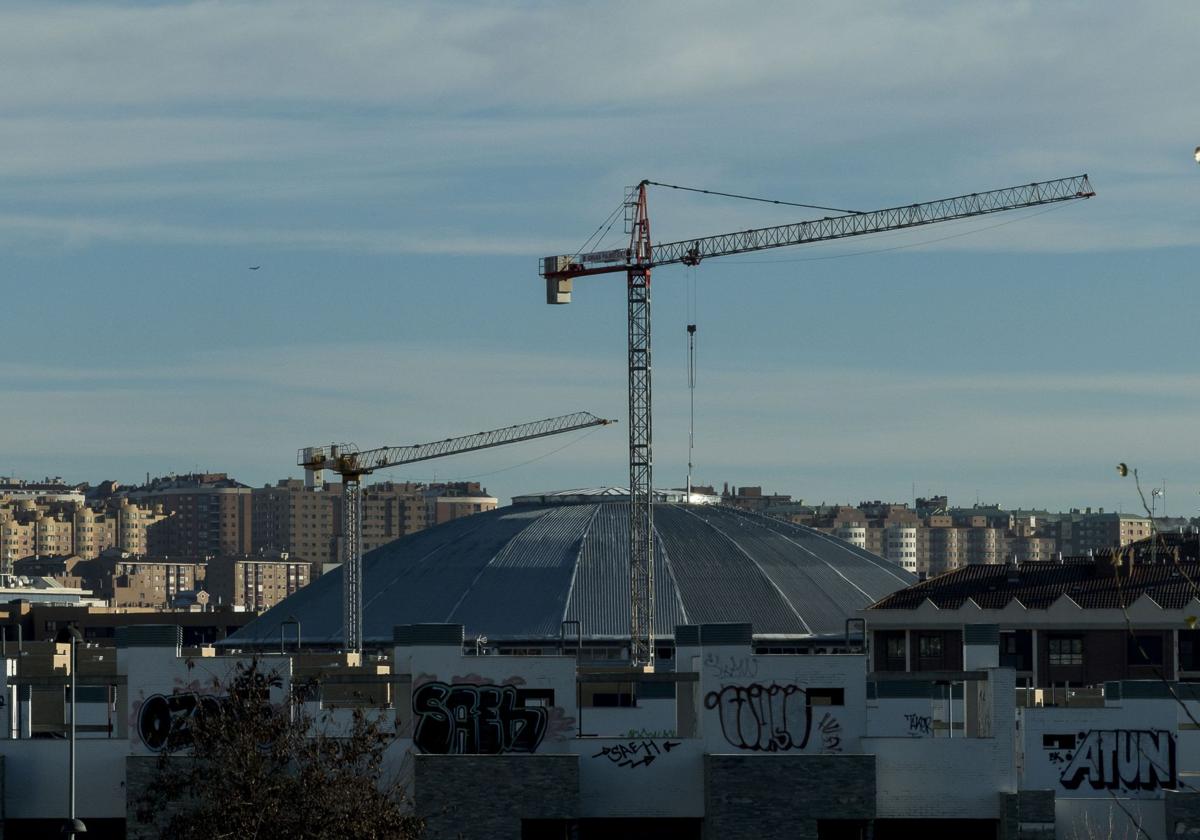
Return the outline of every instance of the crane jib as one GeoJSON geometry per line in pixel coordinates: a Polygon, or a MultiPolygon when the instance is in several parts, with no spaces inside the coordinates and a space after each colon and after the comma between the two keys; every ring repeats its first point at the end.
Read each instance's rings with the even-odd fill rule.
{"type": "MultiPolygon", "coordinates": [[[[652,247],[653,257],[643,266],[634,266],[628,248],[582,254],[546,257],[542,261],[542,277],[561,281],[567,278],[622,271],[636,267],[646,268],[677,263],[692,265],[709,258],[865,235],[1092,197],[1094,193],[1087,174],[860,213],[851,213],[794,223],[658,244],[652,247]]],[[[569,286],[554,290],[558,297],[550,302],[568,302],[570,293],[569,286]]]]}

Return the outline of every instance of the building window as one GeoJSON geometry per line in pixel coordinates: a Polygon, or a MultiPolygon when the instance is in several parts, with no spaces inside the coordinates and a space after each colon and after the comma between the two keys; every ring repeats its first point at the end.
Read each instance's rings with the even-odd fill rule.
{"type": "Polygon", "coordinates": [[[1195,671],[1200,670],[1200,630],[1183,630],[1178,633],[1179,645],[1180,669],[1186,671],[1195,671]]]}
{"type": "Polygon", "coordinates": [[[1136,634],[1129,637],[1128,642],[1128,663],[1132,666],[1161,666],[1163,662],[1163,638],[1161,634],[1136,634]]]}
{"type": "Polygon", "coordinates": [[[898,667],[903,670],[906,661],[905,640],[903,635],[887,637],[885,657],[887,661],[887,666],[890,671],[898,667]]]}
{"type": "Polygon", "coordinates": [[[845,706],[845,692],[844,688],[811,688],[807,690],[807,701],[809,706],[845,706]]]}
{"type": "Polygon", "coordinates": [[[943,655],[943,639],[941,635],[921,635],[918,640],[919,650],[919,657],[923,659],[940,659],[943,655]]]}
{"type": "Polygon", "coordinates": [[[554,689],[525,689],[517,688],[516,706],[526,708],[536,707],[549,708],[554,706],[554,689]]]}
{"type": "Polygon", "coordinates": [[[1081,666],[1083,662],[1083,639],[1079,637],[1052,637],[1048,640],[1049,650],[1049,666],[1081,666]]]}

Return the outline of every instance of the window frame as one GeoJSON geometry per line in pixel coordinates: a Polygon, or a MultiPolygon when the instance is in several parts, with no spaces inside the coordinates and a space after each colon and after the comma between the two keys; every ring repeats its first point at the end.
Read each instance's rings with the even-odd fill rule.
{"type": "Polygon", "coordinates": [[[1049,667],[1083,667],[1085,653],[1083,636],[1077,635],[1049,636],[1047,646],[1048,662],[1049,667]]]}

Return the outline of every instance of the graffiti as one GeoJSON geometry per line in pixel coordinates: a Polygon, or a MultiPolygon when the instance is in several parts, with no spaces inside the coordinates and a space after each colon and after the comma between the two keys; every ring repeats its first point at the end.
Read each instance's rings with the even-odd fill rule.
{"type": "Polygon", "coordinates": [[[908,725],[908,734],[912,737],[917,737],[928,736],[932,734],[932,720],[930,715],[906,714],[904,716],[908,725]]]}
{"type": "Polygon", "coordinates": [[[718,691],[709,692],[704,699],[705,709],[718,711],[722,734],[729,744],[737,749],[771,752],[802,750],[808,745],[812,721],[812,707],[808,704],[805,690],[794,684],[754,684],[740,686],[726,686],[718,691]]]}
{"type": "Polygon", "coordinates": [[[1042,742],[1051,763],[1061,766],[1060,783],[1067,790],[1078,790],[1085,782],[1094,790],[1150,791],[1177,788],[1176,743],[1174,734],[1165,730],[1091,730],[1084,733],[1045,735],[1042,742]]]}
{"type": "Polygon", "coordinates": [[[822,753],[830,754],[842,752],[841,741],[841,732],[842,728],[840,722],[829,713],[825,713],[817,725],[822,741],[822,753]]]}
{"type": "Polygon", "coordinates": [[[168,749],[172,751],[189,746],[192,741],[192,722],[199,713],[219,712],[229,699],[190,692],[170,695],[155,694],[143,701],[137,720],[137,731],[144,745],[149,749],[156,752],[168,749]]]}
{"type": "Polygon", "coordinates": [[[680,742],[676,741],[665,740],[660,744],[653,739],[646,739],[641,741],[633,740],[626,743],[603,747],[598,753],[594,754],[591,758],[606,758],[612,763],[619,767],[635,768],[642,766],[648,766],[661,755],[668,753],[674,748],[680,746],[680,742]]]}
{"type": "Polygon", "coordinates": [[[517,689],[511,685],[473,684],[449,684],[441,682],[427,682],[414,691],[412,701],[415,724],[413,735],[414,744],[425,753],[440,754],[496,754],[514,752],[534,753],[545,735],[549,719],[549,709],[543,706],[524,707],[518,704],[517,689]]]}
{"type": "Polygon", "coordinates": [[[758,668],[758,661],[753,657],[748,656],[736,657],[731,655],[723,657],[713,653],[705,655],[704,666],[709,675],[716,679],[753,678],[757,676],[758,668]]]}

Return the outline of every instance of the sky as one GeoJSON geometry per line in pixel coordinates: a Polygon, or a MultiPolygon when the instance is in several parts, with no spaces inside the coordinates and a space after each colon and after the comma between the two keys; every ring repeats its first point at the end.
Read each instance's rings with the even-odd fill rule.
{"type": "MultiPolygon", "coordinates": [[[[334,440],[366,447],[420,443],[580,410],[621,420],[618,425],[379,473],[378,479],[480,480],[495,496],[627,482],[625,304],[620,274],[578,280],[571,306],[547,307],[537,259],[576,251],[640,179],[864,211],[1088,172],[1096,198],[896,233],[663,268],[653,272],[655,486],[682,486],[687,476],[689,411],[685,324],[697,323],[694,481],[758,486],[816,503],[949,494],[953,503],[1140,510],[1136,487],[1113,469],[1126,461],[1149,487],[1165,483],[1167,513],[1195,515],[1200,504],[1200,329],[1200,186],[1197,3],[997,2],[686,3],[103,2],[2,4],[0,12],[0,474],[130,483],[173,472],[224,471],[253,486],[297,474],[296,449],[334,440]]],[[[808,219],[820,213],[650,188],[652,238],[663,241],[808,219]]],[[[619,222],[603,245],[624,245],[619,222]]]]}

